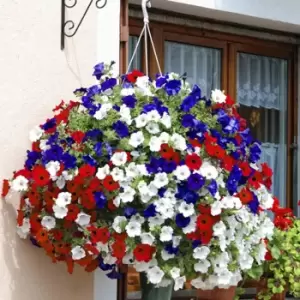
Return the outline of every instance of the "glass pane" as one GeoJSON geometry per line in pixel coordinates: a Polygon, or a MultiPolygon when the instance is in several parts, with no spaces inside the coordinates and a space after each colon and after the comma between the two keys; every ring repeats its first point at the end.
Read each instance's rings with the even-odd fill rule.
{"type": "Polygon", "coordinates": [[[262,153],[261,162],[267,162],[273,170],[273,183],[272,190],[273,194],[279,198],[282,205],[286,205],[286,160],[287,156],[286,147],[287,123],[286,125],[287,115],[287,97],[288,65],[286,60],[282,59],[243,53],[238,53],[237,78],[237,100],[240,105],[240,113],[247,121],[253,136],[262,142],[262,153]]]}
{"type": "MultiPolygon", "coordinates": [[[[131,60],[134,53],[134,51],[138,41],[138,37],[136,36],[129,36],[128,49],[128,63],[130,63],[130,59],[131,60]]],[[[141,45],[140,45],[137,50],[136,54],[134,58],[130,68],[129,71],[131,71],[134,69],[141,70],[141,45]]]]}
{"type": "Polygon", "coordinates": [[[204,96],[210,97],[211,92],[213,89],[220,88],[221,84],[221,50],[212,48],[202,47],[167,41],[165,44],[165,64],[164,68],[165,72],[173,72],[181,74],[187,73],[187,81],[191,84],[198,84],[200,87],[204,96]]]}

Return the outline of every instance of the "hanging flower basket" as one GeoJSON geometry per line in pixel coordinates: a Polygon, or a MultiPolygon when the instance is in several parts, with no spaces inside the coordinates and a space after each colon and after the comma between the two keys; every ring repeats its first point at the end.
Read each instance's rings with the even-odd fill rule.
{"type": "Polygon", "coordinates": [[[111,66],[102,64],[95,65],[94,74],[99,81],[97,85],[76,90],[77,101],[63,102],[54,108],[54,115],[30,133],[31,146],[23,169],[14,173],[12,179],[4,182],[3,197],[11,190],[22,193],[17,220],[17,231],[22,238],[28,237],[54,261],[65,261],[71,273],[75,264],[84,267],[86,271],[93,271],[98,267],[107,272],[110,278],[119,278],[118,265],[127,264],[146,276],[147,283],[156,288],[174,285],[175,290],[182,289],[188,280],[195,289],[210,291],[199,291],[199,296],[219,295],[225,292],[230,298],[241,279],[243,271],[251,268],[254,262],[260,264],[264,261],[266,250],[265,239],[272,236],[274,226],[267,213],[272,208],[274,200],[270,192],[272,171],[266,164],[258,165],[261,152],[259,143],[253,139],[243,119],[239,115],[232,99],[219,90],[214,90],[208,99],[197,85],[191,86],[182,76],[172,73],[158,76],[152,81],[140,72],[134,71],[120,78],[112,77],[111,66]]]}

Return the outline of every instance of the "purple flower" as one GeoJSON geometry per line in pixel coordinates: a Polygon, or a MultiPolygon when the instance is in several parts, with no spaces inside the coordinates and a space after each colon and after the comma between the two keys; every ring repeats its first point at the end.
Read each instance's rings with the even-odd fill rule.
{"type": "Polygon", "coordinates": [[[187,227],[190,223],[190,217],[184,217],[183,214],[177,214],[175,220],[176,224],[179,228],[183,228],[187,227]]]}
{"type": "Polygon", "coordinates": [[[125,207],[124,210],[124,216],[129,219],[134,215],[138,212],[137,211],[135,208],[131,207],[125,207]]]}
{"type": "Polygon", "coordinates": [[[96,140],[102,137],[102,135],[103,135],[101,130],[99,129],[94,129],[90,130],[86,132],[84,140],[90,139],[92,140],[96,140]]]}
{"type": "Polygon", "coordinates": [[[200,189],[204,186],[205,182],[205,178],[199,174],[197,173],[193,173],[195,174],[191,174],[188,179],[188,185],[189,189],[196,191],[200,189]]]}
{"type": "Polygon", "coordinates": [[[86,97],[87,96],[88,97],[92,97],[96,95],[101,93],[101,87],[98,85],[94,85],[90,87],[89,86],[87,93],[86,97]]]}
{"type": "Polygon", "coordinates": [[[218,188],[217,183],[215,180],[211,180],[211,181],[207,187],[208,191],[210,192],[212,196],[215,196],[216,193],[218,188]]]}
{"type": "Polygon", "coordinates": [[[67,153],[64,153],[61,157],[61,162],[63,163],[66,170],[75,168],[77,164],[77,162],[76,157],[75,157],[70,154],[66,152],[67,153]]]}
{"type": "Polygon", "coordinates": [[[105,264],[102,257],[100,255],[98,258],[99,264],[99,268],[104,271],[112,270],[113,269],[115,265],[105,264]]]}
{"type": "Polygon", "coordinates": [[[52,147],[44,152],[43,153],[43,158],[42,158],[44,163],[46,164],[51,161],[60,161],[62,157],[63,153],[63,148],[57,145],[52,145],[52,147]]]}
{"type": "Polygon", "coordinates": [[[27,158],[25,162],[25,168],[29,170],[32,169],[32,168],[41,157],[41,153],[36,151],[27,151],[27,158]]]}
{"type": "Polygon", "coordinates": [[[107,198],[106,197],[102,192],[98,191],[99,192],[94,192],[94,197],[96,204],[97,208],[99,209],[103,209],[105,206],[107,202],[107,198]]]}
{"type": "Polygon", "coordinates": [[[119,136],[120,138],[124,138],[128,136],[129,135],[129,131],[127,125],[121,121],[117,121],[117,122],[113,124],[113,128],[119,136]]]}
{"type": "Polygon", "coordinates": [[[261,149],[257,143],[254,143],[250,148],[250,153],[249,160],[254,163],[260,160],[261,152],[262,152],[261,149]]]}
{"type": "Polygon", "coordinates": [[[94,69],[93,76],[96,76],[97,80],[100,80],[101,76],[104,74],[105,66],[103,62],[101,63],[100,63],[94,66],[94,69]]]}
{"type": "Polygon", "coordinates": [[[94,146],[94,150],[97,156],[101,157],[102,155],[102,143],[100,142],[96,143],[94,146]]]}
{"type": "Polygon", "coordinates": [[[46,131],[52,129],[56,127],[56,119],[54,118],[47,120],[46,123],[41,126],[43,130],[44,129],[46,131]]]}
{"type": "Polygon", "coordinates": [[[189,114],[185,114],[182,118],[182,119],[181,123],[183,127],[187,128],[190,127],[194,127],[195,123],[195,119],[193,115],[189,114]]]}
{"type": "Polygon", "coordinates": [[[117,83],[117,82],[116,78],[110,78],[108,79],[101,84],[101,87],[103,91],[105,91],[109,89],[112,89],[117,83]]]}
{"type": "Polygon", "coordinates": [[[156,82],[156,87],[160,88],[161,87],[165,84],[166,84],[167,80],[169,77],[168,75],[165,76],[157,75],[156,82]]]}
{"type": "Polygon", "coordinates": [[[179,251],[179,248],[177,247],[175,247],[170,243],[165,246],[165,251],[169,253],[171,255],[178,255],[179,251]]]}
{"type": "Polygon", "coordinates": [[[112,268],[114,269],[110,272],[106,274],[107,277],[111,279],[120,279],[122,276],[122,274],[116,271],[116,268],[112,268]]]}
{"type": "Polygon", "coordinates": [[[126,96],[122,98],[123,103],[128,107],[130,108],[134,108],[136,104],[137,99],[134,96],[130,95],[128,96],[126,96]]]}
{"type": "Polygon", "coordinates": [[[87,91],[87,89],[85,88],[81,88],[83,87],[77,89],[73,92],[76,96],[80,96],[84,95],[87,91]]]}
{"type": "Polygon", "coordinates": [[[162,171],[167,173],[171,173],[175,170],[177,166],[175,162],[173,161],[163,160],[162,167],[162,171]]]}
{"type": "Polygon", "coordinates": [[[147,218],[153,217],[156,216],[156,207],[153,203],[149,205],[144,211],[144,217],[147,218]]]}
{"type": "Polygon", "coordinates": [[[89,155],[84,155],[83,157],[83,161],[87,164],[91,165],[92,166],[97,166],[97,163],[94,158],[93,158],[89,155]]]}
{"type": "Polygon", "coordinates": [[[173,96],[178,94],[180,92],[181,88],[181,81],[179,80],[174,79],[169,81],[165,84],[164,88],[166,92],[169,96],[173,96]]]}
{"type": "Polygon", "coordinates": [[[257,196],[253,193],[252,192],[253,196],[253,200],[248,203],[248,206],[253,214],[257,214],[258,212],[259,206],[259,202],[257,196]]]}

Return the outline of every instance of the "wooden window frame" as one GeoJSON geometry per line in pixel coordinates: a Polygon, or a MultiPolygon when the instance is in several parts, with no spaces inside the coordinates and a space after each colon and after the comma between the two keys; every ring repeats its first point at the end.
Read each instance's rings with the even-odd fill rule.
{"type": "MultiPolygon", "coordinates": [[[[164,71],[164,47],[165,41],[174,41],[180,43],[222,49],[222,64],[221,87],[236,100],[237,64],[237,53],[242,52],[285,59],[288,61],[288,87],[287,120],[287,154],[286,187],[286,207],[294,208],[293,198],[293,150],[291,146],[294,142],[294,137],[297,136],[297,120],[298,122],[297,109],[298,105],[297,100],[297,75],[297,56],[298,54],[297,45],[275,41],[252,37],[248,37],[235,34],[207,30],[185,26],[175,26],[171,24],[159,22],[150,22],[150,28],[162,71],[164,71]]],[[[143,26],[142,19],[129,18],[128,24],[129,28],[129,35],[139,36],[143,26]]],[[[158,73],[158,69],[152,49],[149,49],[149,67],[150,77],[158,73]]],[[[144,71],[145,62],[142,54],[142,71],[144,71]]],[[[124,300],[124,295],[119,294],[118,300],[124,300]]],[[[122,70],[126,69],[126,66],[122,66],[122,70]]]]}

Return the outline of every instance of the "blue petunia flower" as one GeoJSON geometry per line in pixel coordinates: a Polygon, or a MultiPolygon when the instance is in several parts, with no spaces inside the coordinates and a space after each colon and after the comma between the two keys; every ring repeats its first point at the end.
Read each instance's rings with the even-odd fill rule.
{"type": "Polygon", "coordinates": [[[196,191],[197,191],[203,187],[205,183],[205,178],[199,174],[197,173],[193,173],[195,174],[191,174],[188,179],[188,185],[189,189],[196,191]]]}
{"type": "Polygon", "coordinates": [[[160,197],[164,197],[165,191],[166,193],[166,188],[161,188],[158,190],[158,194],[160,197]]]}
{"type": "Polygon", "coordinates": [[[179,253],[179,249],[178,247],[174,247],[172,243],[168,243],[165,247],[165,251],[169,253],[171,255],[178,255],[179,253]]]}
{"type": "Polygon", "coordinates": [[[133,95],[128,95],[130,96],[126,96],[122,98],[122,100],[125,105],[130,108],[134,108],[136,104],[137,100],[133,95]]]}
{"type": "Polygon", "coordinates": [[[163,162],[161,166],[163,172],[167,173],[169,174],[173,172],[177,167],[176,163],[173,161],[163,160],[163,162]]]}
{"type": "Polygon", "coordinates": [[[113,124],[113,128],[119,136],[120,138],[124,138],[128,136],[129,134],[129,130],[126,124],[121,121],[117,121],[117,122],[113,124]]]}
{"type": "Polygon", "coordinates": [[[260,160],[261,154],[262,153],[261,149],[257,143],[254,143],[250,148],[250,153],[249,160],[253,163],[254,163],[260,160]]]}
{"type": "Polygon", "coordinates": [[[156,87],[160,88],[161,87],[165,84],[166,84],[169,77],[168,74],[166,75],[157,75],[156,82],[156,87]]]}
{"type": "Polygon", "coordinates": [[[192,242],[192,248],[194,249],[200,246],[201,245],[201,241],[197,240],[196,240],[192,242]]]}
{"type": "Polygon", "coordinates": [[[183,115],[181,122],[182,126],[186,128],[190,127],[194,127],[195,123],[195,119],[193,115],[189,114],[184,114],[186,115],[183,115]]]}
{"type": "Polygon", "coordinates": [[[93,98],[92,97],[101,93],[101,87],[98,85],[94,85],[88,88],[86,96],[89,98],[93,98]]]}
{"type": "Polygon", "coordinates": [[[85,88],[81,88],[83,87],[76,89],[73,93],[76,95],[82,95],[86,93],[87,91],[87,89],[85,88]]]}
{"type": "Polygon", "coordinates": [[[41,126],[43,130],[47,131],[48,130],[54,128],[55,128],[56,124],[56,119],[54,118],[47,120],[46,123],[45,123],[41,126]]]}
{"type": "Polygon", "coordinates": [[[181,88],[181,81],[179,80],[174,79],[169,81],[164,85],[164,88],[166,92],[169,96],[173,96],[178,94],[180,92],[181,88]]]}
{"type": "Polygon", "coordinates": [[[96,143],[94,146],[94,150],[97,155],[97,156],[101,157],[102,155],[102,143],[100,142],[96,143]]]}
{"type": "Polygon", "coordinates": [[[75,168],[77,166],[77,162],[76,157],[72,156],[72,155],[66,152],[67,153],[64,153],[61,157],[61,162],[63,163],[66,170],[75,168]]]}
{"type": "Polygon", "coordinates": [[[60,161],[62,158],[63,152],[63,148],[58,145],[51,145],[53,146],[49,149],[43,152],[43,156],[42,161],[43,159],[44,164],[46,164],[51,161],[60,161]]]}
{"type": "Polygon", "coordinates": [[[104,271],[112,270],[115,266],[116,265],[105,264],[101,256],[98,257],[99,264],[99,268],[104,271]]]}
{"type": "Polygon", "coordinates": [[[91,165],[92,166],[97,166],[97,163],[95,159],[89,155],[85,155],[82,157],[84,162],[87,164],[91,165]]]}
{"type": "Polygon", "coordinates": [[[93,76],[96,76],[97,80],[100,80],[101,76],[103,75],[105,70],[105,66],[104,63],[100,63],[96,65],[95,64],[94,69],[93,76]]]}
{"type": "Polygon", "coordinates": [[[103,134],[101,130],[99,129],[94,129],[90,130],[86,132],[84,140],[88,140],[89,139],[93,140],[97,140],[102,137],[103,134]]]}
{"type": "Polygon", "coordinates": [[[98,192],[94,192],[94,197],[96,204],[96,205],[98,209],[102,209],[106,206],[107,200],[106,196],[101,192],[99,190],[98,192]]]}
{"type": "Polygon", "coordinates": [[[226,187],[230,195],[232,195],[237,192],[238,184],[239,186],[239,181],[241,180],[242,176],[242,171],[236,166],[234,166],[229,175],[226,183],[226,187]]]}
{"type": "Polygon", "coordinates": [[[110,272],[106,274],[107,277],[111,279],[121,279],[122,275],[122,274],[116,271],[116,268],[112,268],[114,269],[110,272]]]}
{"type": "Polygon", "coordinates": [[[124,210],[124,216],[129,219],[134,215],[138,212],[137,211],[135,208],[131,207],[125,207],[124,210]]]}
{"type": "Polygon", "coordinates": [[[183,214],[177,214],[175,219],[176,225],[180,228],[184,228],[188,226],[191,220],[190,217],[184,217],[183,214]]]}
{"type": "Polygon", "coordinates": [[[101,87],[103,91],[105,91],[113,88],[117,83],[117,82],[116,78],[110,78],[108,79],[101,84],[101,87]]]}
{"type": "Polygon", "coordinates": [[[32,169],[32,168],[36,163],[40,158],[41,160],[41,153],[36,151],[27,151],[27,158],[25,162],[25,168],[29,170],[32,169]]]}
{"type": "Polygon", "coordinates": [[[216,192],[217,194],[218,186],[216,181],[212,179],[208,186],[207,187],[208,191],[210,192],[212,196],[215,196],[216,192]]]}
{"type": "Polygon", "coordinates": [[[252,193],[253,197],[253,200],[248,203],[248,206],[253,214],[257,214],[258,213],[259,205],[260,205],[257,197],[254,193],[252,193]]]}
{"type": "Polygon", "coordinates": [[[39,248],[41,248],[41,247],[38,243],[36,239],[34,239],[31,235],[30,240],[32,244],[33,245],[39,248]]]}
{"type": "Polygon", "coordinates": [[[153,203],[149,205],[144,211],[144,217],[146,218],[155,217],[157,213],[156,211],[156,207],[153,203]]]}
{"type": "Polygon", "coordinates": [[[149,174],[150,172],[150,174],[157,173],[160,169],[161,171],[161,167],[162,161],[154,157],[152,157],[151,156],[150,161],[147,165],[146,163],[146,168],[149,174]]]}

